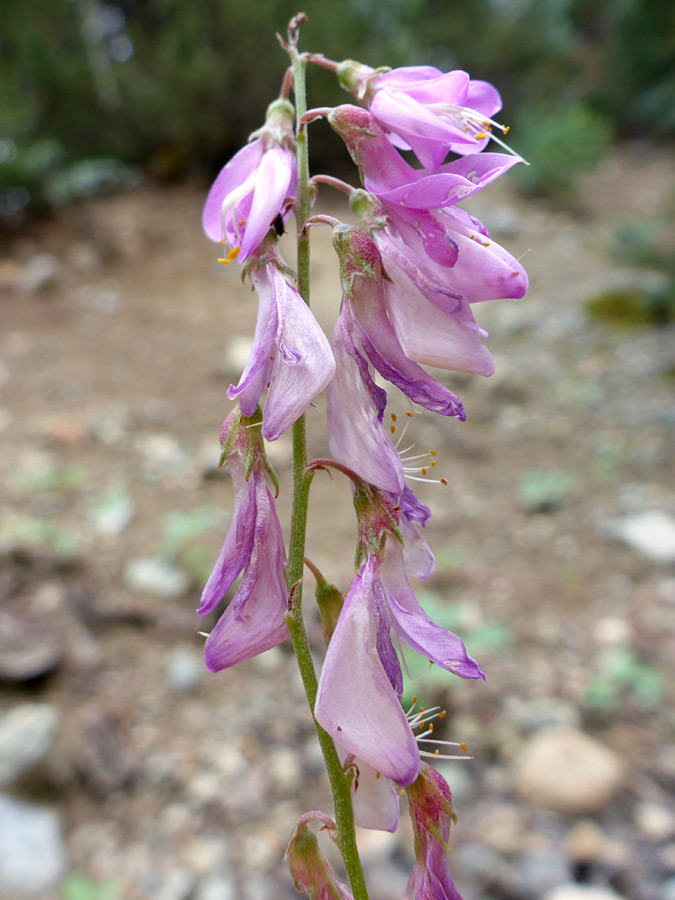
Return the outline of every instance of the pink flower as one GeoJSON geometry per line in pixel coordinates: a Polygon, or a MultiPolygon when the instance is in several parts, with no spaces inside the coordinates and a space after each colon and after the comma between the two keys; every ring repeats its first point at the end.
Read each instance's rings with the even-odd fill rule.
{"type": "Polygon", "coordinates": [[[268,108],[265,126],[251,137],[255,138],[235,155],[223,168],[210,189],[203,212],[203,229],[211,240],[229,245],[228,262],[237,257],[242,263],[255,251],[269,231],[278,215],[285,219],[289,216],[295,199],[297,176],[297,166],[294,148],[294,109],[287,100],[277,100],[268,108]]]}
{"type": "Polygon", "coordinates": [[[307,305],[281,268],[281,263],[269,248],[250,268],[249,273],[259,299],[258,316],[253,347],[246,367],[237,386],[229,386],[228,397],[238,399],[243,414],[249,416],[254,414],[264,390],[268,389],[264,410],[262,434],[269,441],[275,440],[299,418],[318,394],[325,388],[335,372],[335,362],[328,341],[307,305]]]}
{"type": "Polygon", "coordinates": [[[202,616],[210,613],[222,600],[241,572],[242,576],[237,592],[206,641],[205,656],[207,669],[214,672],[227,668],[279,644],[289,636],[284,618],[287,608],[287,590],[284,575],[286,554],[283,536],[276,511],[274,498],[266,482],[268,469],[258,429],[260,422],[244,419],[236,409],[224,423],[220,438],[224,446],[223,452],[234,484],[235,501],[232,521],[219,558],[204,589],[198,614],[202,616]]]}
{"type": "Polygon", "coordinates": [[[391,633],[434,663],[465,678],[486,678],[478,665],[468,654],[462,641],[455,635],[433,622],[421,608],[407,580],[402,546],[391,534],[386,540],[384,559],[373,553],[353,581],[328,648],[319,682],[315,711],[316,720],[343,748],[398,784],[407,785],[416,780],[420,767],[420,754],[409,721],[400,703],[403,687],[401,666],[392,642],[391,633]]]}
{"type": "Polygon", "coordinates": [[[398,68],[390,71],[378,70],[347,60],[338,67],[338,77],[343,86],[354,93],[357,99],[369,108],[379,125],[388,133],[393,143],[401,149],[412,149],[426,169],[437,169],[449,152],[465,155],[481,151],[491,138],[503,143],[492,134],[493,127],[506,133],[508,129],[495,122],[492,117],[502,108],[501,98],[497,90],[487,82],[474,80],[464,71],[456,70],[446,73],[429,66],[398,68]]]}

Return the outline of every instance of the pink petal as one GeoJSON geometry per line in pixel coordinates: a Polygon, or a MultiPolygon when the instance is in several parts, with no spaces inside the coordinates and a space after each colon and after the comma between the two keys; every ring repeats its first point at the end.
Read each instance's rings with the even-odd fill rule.
{"type": "Polygon", "coordinates": [[[378,652],[375,620],[364,593],[361,576],[357,576],[352,584],[327,651],[318,686],[315,715],[320,724],[343,748],[363,759],[383,775],[402,785],[410,784],[418,776],[420,764],[418,748],[404,712],[380,660],[378,652]]]}

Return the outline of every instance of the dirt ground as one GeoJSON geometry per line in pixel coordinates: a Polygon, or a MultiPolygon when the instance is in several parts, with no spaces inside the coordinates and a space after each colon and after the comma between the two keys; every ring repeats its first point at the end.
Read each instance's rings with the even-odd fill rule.
{"type": "MultiPolygon", "coordinates": [[[[218,675],[203,674],[197,608],[201,585],[228,529],[231,489],[227,473],[216,473],[219,426],[230,408],[225,391],[240,376],[257,304],[235,268],[220,266],[199,222],[204,186],[153,186],[71,207],[5,241],[0,260],[0,486],[0,706],[45,702],[58,710],[58,734],[38,770],[7,788],[13,797],[57,808],[71,877],[53,896],[73,898],[73,872],[93,886],[115,884],[117,900],[252,900],[295,896],[281,856],[298,813],[331,806],[293,660],[285,647],[218,675]],[[132,562],[149,557],[169,567],[156,585],[139,584],[132,562]]],[[[567,881],[603,885],[632,900],[655,900],[675,873],[675,824],[667,825],[675,778],[671,673],[675,656],[675,579],[672,568],[608,537],[613,524],[650,510],[675,515],[672,328],[617,329],[588,318],[585,302],[607,288],[638,284],[650,274],[623,265],[612,252],[615,226],[659,214],[672,202],[675,179],[668,157],[635,145],[619,152],[583,183],[573,211],[519,198],[505,179],[485,190],[472,207],[531,274],[527,298],[484,304],[475,311],[498,365],[490,380],[441,374],[465,402],[465,424],[418,412],[409,429],[417,446],[435,448],[449,486],[421,485],[419,493],[435,512],[426,532],[438,566],[419,596],[444,614],[488,674],[487,683],[472,683],[432,673],[415,690],[447,707],[445,737],[468,741],[474,760],[446,768],[460,816],[455,832],[456,878],[467,899],[545,897],[553,868],[567,866],[567,881]],[[517,771],[536,733],[552,724],[585,731],[622,761],[621,786],[594,811],[578,815],[543,809],[518,789],[517,771]],[[571,847],[582,823],[606,842],[587,858],[571,847]],[[662,830],[645,824],[648,811],[661,810],[662,830]]],[[[308,555],[344,590],[352,573],[354,522],[346,484],[323,475],[314,480],[308,555]]],[[[361,835],[375,900],[400,895],[410,867],[411,837],[404,821],[398,836],[361,835]]],[[[328,230],[316,228],[314,238],[314,310],[329,333],[338,310],[339,290],[328,230]]],[[[284,437],[270,451],[282,483],[281,522],[288,522],[290,449],[284,437]]],[[[309,414],[311,454],[326,455],[322,400],[309,414]]],[[[322,208],[349,218],[329,195],[322,208]]],[[[310,629],[320,655],[320,635],[311,612],[310,629]]]]}

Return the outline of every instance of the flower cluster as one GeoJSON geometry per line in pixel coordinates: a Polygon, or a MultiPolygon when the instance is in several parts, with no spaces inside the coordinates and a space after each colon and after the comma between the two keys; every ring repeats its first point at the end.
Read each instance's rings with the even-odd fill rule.
{"type": "MultiPolygon", "coordinates": [[[[459,71],[443,73],[429,66],[379,71],[348,60],[332,67],[358,103],[307,113],[300,127],[323,114],[345,143],[362,179],[358,189],[326,176],[314,176],[314,187],[331,182],[347,191],[359,226],[333,221],[333,242],[340,264],[342,302],[330,344],[300,294],[293,274],[278,253],[278,235],[295,204],[298,188],[293,108],[285,97],[269,106],[265,125],[223,169],[208,195],[202,223],[208,236],[226,246],[222,262],[241,261],[258,295],[258,316],[252,353],[239,382],[227,394],[237,404],[221,430],[222,462],[228,465],[235,491],[234,515],[221,554],[203,593],[200,615],[212,612],[241,575],[237,590],[206,642],[206,665],[215,672],[279,644],[289,635],[288,610],[296,585],[286,585],[286,549],[271,487],[278,488],[263,446],[289,429],[325,388],[330,460],[317,460],[307,472],[333,465],[351,478],[359,530],[355,574],[345,598],[317,574],[326,648],[314,710],[316,719],[335,741],[351,785],[357,823],[394,831],[398,822],[397,785],[407,789],[415,833],[416,859],[405,898],[459,898],[445,859],[453,810],[448,786],[421,758],[433,714],[403,709],[402,643],[442,668],[465,679],[486,678],[460,638],[430,619],[419,603],[408,579],[429,577],[435,561],[421,531],[432,514],[406,481],[425,480],[436,459],[421,464],[393,439],[397,424],[385,425],[388,383],[403,393],[409,402],[439,415],[465,420],[465,407],[453,391],[424,367],[490,376],[495,367],[472,304],[490,299],[523,297],[529,284],[523,268],[459,202],[483,189],[521,159],[514,154],[485,150],[496,130],[507,131],[493,120],[502,103],[496,89],[459,71]],[[412,150],[421,167],[410,166],[399,150],[412,150]]],[[[312,896],[352,896],[332,876],[305,821],[295,834],[288,851],[296,885],[312,896]]]]}

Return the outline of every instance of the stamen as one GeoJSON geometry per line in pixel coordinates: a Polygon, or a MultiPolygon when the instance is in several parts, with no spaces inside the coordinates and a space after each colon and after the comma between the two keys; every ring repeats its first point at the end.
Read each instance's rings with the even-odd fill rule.
{"type": "Polygon", "coordinates": [[[426,750],[419,746],[419,755],[432,758],[453,759],[471,759],[474,758],[466,755],[457,755],[442,752],[442,748],[458,748],[465,754],[467,749],[466,743],[442,740],[433,737],[434,721],[444,718],[446,711],[437,706],[432,707],[427,709],[421,706],[416,710],[418,699],[415,695],[412,705],[406,714],[411,729],[426,728],[420,733],[415,735],[416,742],[420,745],[428,743],[436,745],[435,750],[426,750]]]}

